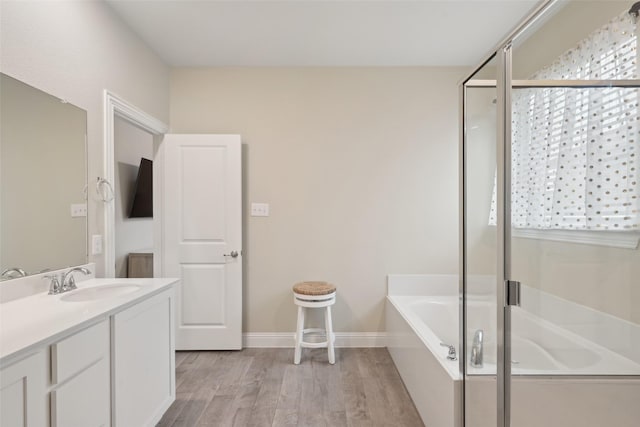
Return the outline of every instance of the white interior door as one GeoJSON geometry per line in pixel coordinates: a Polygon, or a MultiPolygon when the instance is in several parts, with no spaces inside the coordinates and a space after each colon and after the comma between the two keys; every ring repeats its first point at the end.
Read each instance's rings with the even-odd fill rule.
{"type": "Polygon", "coordinates": [[[164,274],[170,277],[181,277],[181,283],[177,293],[176,322],[176,350],[207,350],[240,349],[242,345],[242,277],[241,178],[241,140],[239,135],[166,134],[163,141],[165,160],[163,211],[164,215],[164,274]]]}

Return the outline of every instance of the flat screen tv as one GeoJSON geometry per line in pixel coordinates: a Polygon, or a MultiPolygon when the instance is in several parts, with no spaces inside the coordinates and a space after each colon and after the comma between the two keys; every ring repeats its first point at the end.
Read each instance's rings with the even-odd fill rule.
{"type": "Polygon", "coordinates": [[[136,181],[133,199],[129,216],[129,218],[153,217],[153,177],[152,173],[153,167],[153,163],[150,159],[142,158],[141,159],[136,181]]]}

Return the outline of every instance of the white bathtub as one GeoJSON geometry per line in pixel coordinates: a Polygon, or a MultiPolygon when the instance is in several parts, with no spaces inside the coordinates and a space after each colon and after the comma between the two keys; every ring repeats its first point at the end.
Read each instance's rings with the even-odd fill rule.
{"type": "Polygon", "coordinates": [[[406,275],[389,277],[389,290],[386,305],[386,317],[387,347],[400,374],[425,425],[429,427],[459,427],[462,422],[462,378],[460,374],[457,361],[447,360],[447,348],[440,346],[441,341],[453,345],[458,349],[457,308],[447,302],[457,294],[457,278],[453,276],[422,276],[406,275]],[[419,295],[429,293],[429,298],[419,295]]]}
{"type": "MultiPolygon", "coordinates": [[[[617,379],[615,375],[640,375],[640,363],[608,349],[522,309],[514,309],[512,317],[514,335],[512,339],[513,407],[513,425],[520,427],[547,425],[552,426],[571,425],[571,420],[559,423],[573,408],[580,411],[581,426],[599,427],[605,425],[635,426],[640,416],[640,397],[640,379],[617,379]],[[558,376],[593,376],[590,378],[558,378],[558,376]],[[545,411],[539,411],[540,405],[531,402],[545,402],[545,411]],[[585,401],[601,403],[585,405],[585,401]],[[608,376],[599,378],[592,375],[608,376]]],[[[441,342],[454,345],[459,354],[458,282],[456,276],[398,276],[389,276],[389,292],[386,309],[388,342],[389,351],[426,425],[430,427],[461,426],[462,379],[459,369],[459,362],[447,360],[447,349],[441,346],[441,342]]],[[[466,418],[467,426],[495,426],[495,369],[496,342],[495,337],[495,305],[487,294],[468,302],[468,321],[471,332],[481,326],[484,331],[485,358],[483,368],[468,368],[467,391],[466,418]]]]}
{"type": "MultiPolygon", "coordinates": [[[[514,309],[512,317],[514,335],[512,339],[512,371],[514,375],[640,375],[640,365],[618,354],[552,324],[521,309],[514,309]]],[[[439,344],[445,343],[459,347],[459,331],[458,296],[405,296],[395,295],[388,297],[394,307],[402,312],[405,318],[424,339],[426,346],[441,357],[442,365],[455,380],[459,377],[458,364],[446,360],[447,350],[439,344]]],[[[468,374],[495,374],[496,340],[491,328],[484,327],[484,368],[469,368],[468,374]]],[[[488,301],[472,301],[468,303],[469,317],[475,320],[487,318],[479,324],[495,324],[495,305],[488,301]]]]}

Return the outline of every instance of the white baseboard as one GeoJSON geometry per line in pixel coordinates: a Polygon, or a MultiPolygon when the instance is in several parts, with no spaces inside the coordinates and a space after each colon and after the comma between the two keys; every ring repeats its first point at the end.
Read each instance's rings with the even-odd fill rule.
{"type": "MultiPolygon", "coordinates": [[[[293,348],[295,342],[294,338],[295,332],[272,332],[259,333],[243,333],[243,347],[250,348],[293,348]]],[[[336,347],[350,348],[377,347],[386,347],[386,333],[382,332],[363,332],[359,333],[339,332],[334,333],[336,337],[335,344],[336,347]]]]}

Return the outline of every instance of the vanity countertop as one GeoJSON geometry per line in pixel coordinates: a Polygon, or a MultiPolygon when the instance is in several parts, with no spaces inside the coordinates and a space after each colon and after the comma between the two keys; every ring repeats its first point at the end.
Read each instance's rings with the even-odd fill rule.
{"type": "Polygon", "coordinates": [[[123,279],[90,279],[77,283],[78,289],[57,295],[49,295],[44,292],[0,304],[0,368],[64,337],[156,294],[168,289],[180,280],[175,278],[123,279]],[[130,284],[139,285],[140,288],[126,294],[85,301],[65,301],[70,295],[86,288],[93,288],[111,284],[119,285],[130,284]]]}

